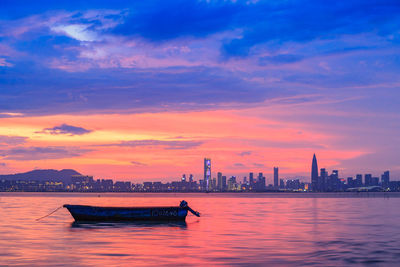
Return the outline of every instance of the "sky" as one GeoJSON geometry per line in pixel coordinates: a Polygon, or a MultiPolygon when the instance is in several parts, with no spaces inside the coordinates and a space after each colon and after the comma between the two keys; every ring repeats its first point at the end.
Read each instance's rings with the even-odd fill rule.
{"type": "Polygon", "coordinates": [[[136,1],[27,1],[1,0],[0,5],[0,174],[24,172],[34,169],[73,169],[96,178],[109,178],[134,181],[157,180],[165,181],[176,180],[183,174],[194,173],[195,180],[202,179],[203,157],[211,157],[213,177],[218,170],[227,175],[245,176],[250,172],[263,172],[271,184],[273,167],[278,165],[281,178],[310,177],[312,155],[316,152],[319,168],[337,169],[342,178],[360,173],[372,173],[375,177],[390,169],[391,179],[400,180],[400,2],[396,0],[300,1],[159,0],[136,1]]]}

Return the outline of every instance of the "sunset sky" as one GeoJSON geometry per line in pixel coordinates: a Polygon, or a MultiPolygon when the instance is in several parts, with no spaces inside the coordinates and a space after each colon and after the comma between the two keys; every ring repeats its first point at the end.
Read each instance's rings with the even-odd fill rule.
{"type": "Polygon", "coordinates": [[[249,171],[265,173],[270,184],[274,165],[280,168],[280,178],[304,176],[309,181],[312,155],[316,152],[319,168],[338,169],[341,178],[361,173],[371,173],[377,177],[386,170],[391,170],[391,179],[400,179],[400,2],[387,0],[309,1],[224,1],[204,0],[122,1],[15,1],[1,0],[0,5],[0,174],[23,172],[35,169],[72,169],[95,177],[137,181],[154,180],[168,181],[177,179],[184,173],[193,173],[196,181],[202,177],[203,157],[211,157],[213,178],[218,170],[227,175],[245,176],[249,171]]]}

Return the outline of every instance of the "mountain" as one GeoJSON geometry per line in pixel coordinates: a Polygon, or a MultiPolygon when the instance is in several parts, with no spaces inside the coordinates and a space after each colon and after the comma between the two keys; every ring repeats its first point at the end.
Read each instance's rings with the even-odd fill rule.
{"type": "Polygon", "coordinates": [[[71,176],[74,175],[81,175],[80,173],[74,170],[70,169],[64,169],[60,171],[52,169],[47,169],[45,170],[35,170],[23,173],[12,174],[4,175],[0,175],[0,180],[24,180],[47,181],[62,182],[67,183],[71,181],[71,176]]]}

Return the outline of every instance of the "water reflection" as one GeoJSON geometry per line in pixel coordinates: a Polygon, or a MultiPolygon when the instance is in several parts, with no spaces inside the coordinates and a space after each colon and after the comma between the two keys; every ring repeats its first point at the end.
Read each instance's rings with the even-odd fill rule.
{"type": "Polygon", "coordinates": [[[162,228],[167,227],[165,228],[171,227],[183,229],[187,229],[187,223],[184,221],[149,221],[127,222],[77,222],[75,221],[71,223],[70,227],[73,228],[95,229],[112,228],[143,228],[143,229],[151,227],[151,228],[158,227],[162,228]]]}
{"type": "Polygon", "coordinates": [[[1,194],[0,211],[0,265],[41,266],[178,266],[231,265],[240,266],[267,266],[271,265],[286,266],[312,265],[319,266],[378,265],[398,265],[400,255],[400,198],[390,197],[354,197],[350,198],[336,197],[331,194],[307,198],[300,194],[175,194],[109,194],[100,198],[92,194],[15,194],[1,194]],[[187,200],[191,207],[203,213],[200,219],[188,213],[186,222],[72,223],[73,219],[67,209],[62,209],[38,222],[34,220],[50,212],[65,203],[105,206],[153,206],[160,205],[171,206],[176,205],[183,199],[187,200]]]}

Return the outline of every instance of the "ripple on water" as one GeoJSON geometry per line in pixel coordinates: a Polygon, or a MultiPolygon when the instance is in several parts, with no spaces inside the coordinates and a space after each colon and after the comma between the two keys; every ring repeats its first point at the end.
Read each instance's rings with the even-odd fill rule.
{"type": "Polygon", "coordinates": [[[0,225],[0,264],[11,265],[33,265],[48,266],[63,265],[86,266],[119,265],[156,265],[177,266],[196,265],[200,266],[209,265],[264,266],[268,265],[287,266],[309,265],[313,266],[390,265],[398,263],[400,256],[400,198],[381,199],[371,198],[335,198],[320,198],[290,197],[286,198],[270,197],[266,195],[229,195],[220,194],[215,197],[211,193],[206,196],[201,194],[167,195],[159,194],[155,196],[132,194],[95,197],[89,194],[75,195],[61,194],[47,194],[44,198],[39,194],[20,197],[16,194],[1,197],[1,207],[10,206],[2,211],[0,225]],[[38,222],[34,221],[62,203],[72,202],[85,204],[130,205],[155,205],[177,203],[182,199],[186,199],[192,207],[205,215],[198,219],[189,215],[185,224],[148,224],[144,223],[132,224],[76,224],[69,213],[63,210],[38,222]]]}

